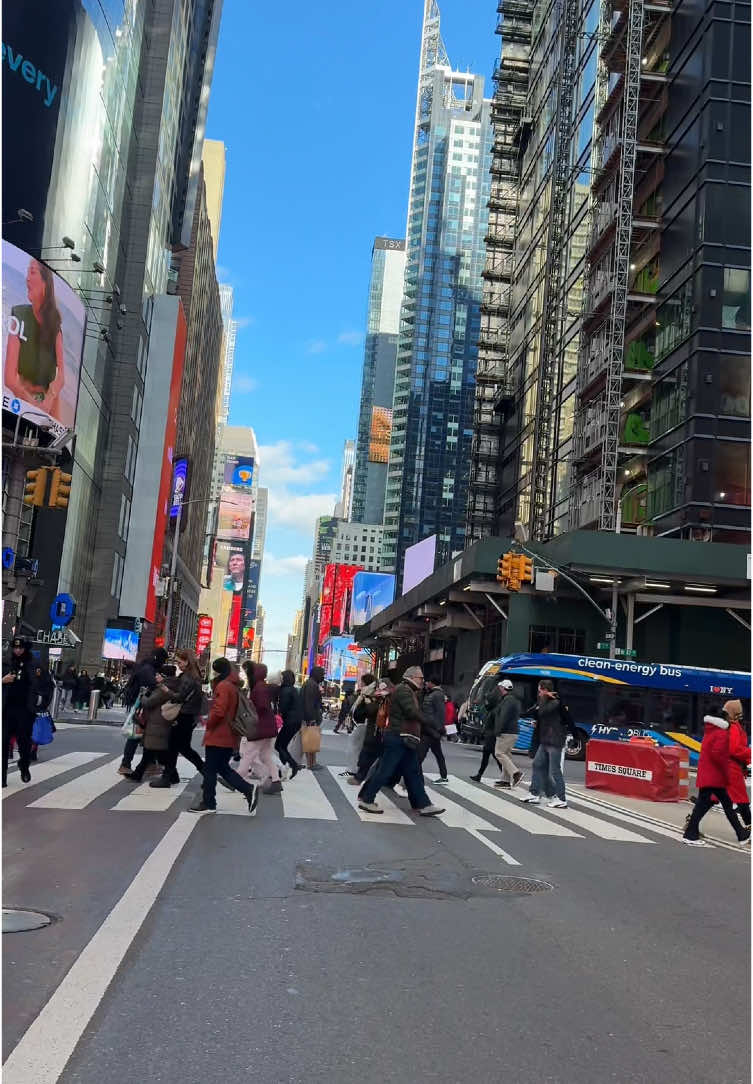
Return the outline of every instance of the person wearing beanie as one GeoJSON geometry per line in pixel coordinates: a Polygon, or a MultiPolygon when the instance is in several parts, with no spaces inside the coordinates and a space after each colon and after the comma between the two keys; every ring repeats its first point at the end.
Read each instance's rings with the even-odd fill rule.
{"type": "Polygon", "coordinates": [[[389,785],[396,776],[402,776],[406,786],[411,807],[422,816],[437,816],[445,810],[432,804],[426,792],[422,773],[418,758],[422,724],[424,720],[417,697],[423,686],[423,672],[419,666],[408,667],[392,695],[388,725],[384,734],[382,755],[378,766],[371,777],[367,779],[359,794],[359,809],[372,814],[382,814],[384,810],[374,801],[381,787],[389,785]]]}
{"type": "Polygon", "coordinates": [[[325,676],[324,668],[315,665],[301,690],[303,717],[302,746],[307,759],[309,770],[319,770],[321,766],[316,764],[316,753],[321,745],[321,725],[323,714],[323,706],[321,686],[325,676]],[[311,727],[320,728],[315,731],[309,731],[311,727]]]}
{"type": "Polygon", "coordinates": [[[743,725],[743,708],[740,700],[730,700],[723,705],[722,714],[729,722],[729,756],[727,786],[731,802],[735,805],[738,814],[745,825],[751,827],[750,796],[746,783],[746,773],[751,761],[751,752],[746,731],[743,725]]]}
{"type": "Polygon", "coordinates": [[[718,705],[713,705],[704,719],[704,731],[697,771],[698,797],[685,829],[683,840],[685,844],[698,847],[707,845],[699,836],[699,824],[712,805],[715,796],[718,800],[740,843],[747,844],[750,839],[750,828],[743,827],[732,803],[728,789],[730,754],[730,723],[718,705]]]}

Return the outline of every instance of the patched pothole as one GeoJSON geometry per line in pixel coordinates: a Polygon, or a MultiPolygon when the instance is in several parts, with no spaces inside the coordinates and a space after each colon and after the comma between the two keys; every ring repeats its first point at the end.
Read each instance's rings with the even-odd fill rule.
{"type": "Polygon", "coordinates": [[[348,868],[344,869],[321,867],[305,862],[297,867],[295,885],[296,890],[314,893],[348,894],[358,896],[392,896],[404,898],[442,899],[499,898],[502,894],[508,898],[524,896],[552,890],[554,886],[546,881],[463,870],[455,871],[435,867],[411,868],[402,864],[393,868],[348,868]]]}
{"type": "Polygon", "coordinates": [[[41,912],[9,908],[2,911],[2,934],[32,931],[43,928],[53,923],[53,917],[41,912]]]}

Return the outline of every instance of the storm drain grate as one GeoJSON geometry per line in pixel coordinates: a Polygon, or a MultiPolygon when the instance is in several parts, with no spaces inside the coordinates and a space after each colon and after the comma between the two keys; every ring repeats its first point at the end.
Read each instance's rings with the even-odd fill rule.
{"type": "Polygon", "coordinates": [[[540,880],[514,877],[502,875],[490,874],[491,875],[476,876],[472,878],[473,883],[481,887],[499,892],[525,895],[551,891],[554,886],[547,882],[540,880]]]}

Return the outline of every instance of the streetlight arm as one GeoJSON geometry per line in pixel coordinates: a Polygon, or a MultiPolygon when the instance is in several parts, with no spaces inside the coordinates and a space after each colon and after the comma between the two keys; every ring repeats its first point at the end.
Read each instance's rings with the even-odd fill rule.
{"type": "Polygon", "coordinates": [[[513,543],[528,556],[536,560],[546,560],[547,565],[553,569],[579,591],[583,596],[597,611],[603,619],[612,627],[614,622],[615,615],[610,616],[605,612],[579,583],[567,573],[553,562],[529,550],[519,542],[513,543]]]}

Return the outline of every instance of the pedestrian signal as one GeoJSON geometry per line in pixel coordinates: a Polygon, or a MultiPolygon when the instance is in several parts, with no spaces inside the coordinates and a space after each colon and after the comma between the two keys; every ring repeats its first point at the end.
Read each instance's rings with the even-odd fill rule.
{"type": "Polygon", "coordinates": [[[72,475],[63,471],[57,467],[52,472],[52,479],[48,504],[50,508],[67,508],[69,501],[71,487],[72,475]]]}
{"type": "Polygon", "coordinates": [[[47,482],[47,468],[43,467],[36,469],[27,471],[25,487],[23,500],[25,504],[32,506],[39,507],[43,506],[47,482]]]}

